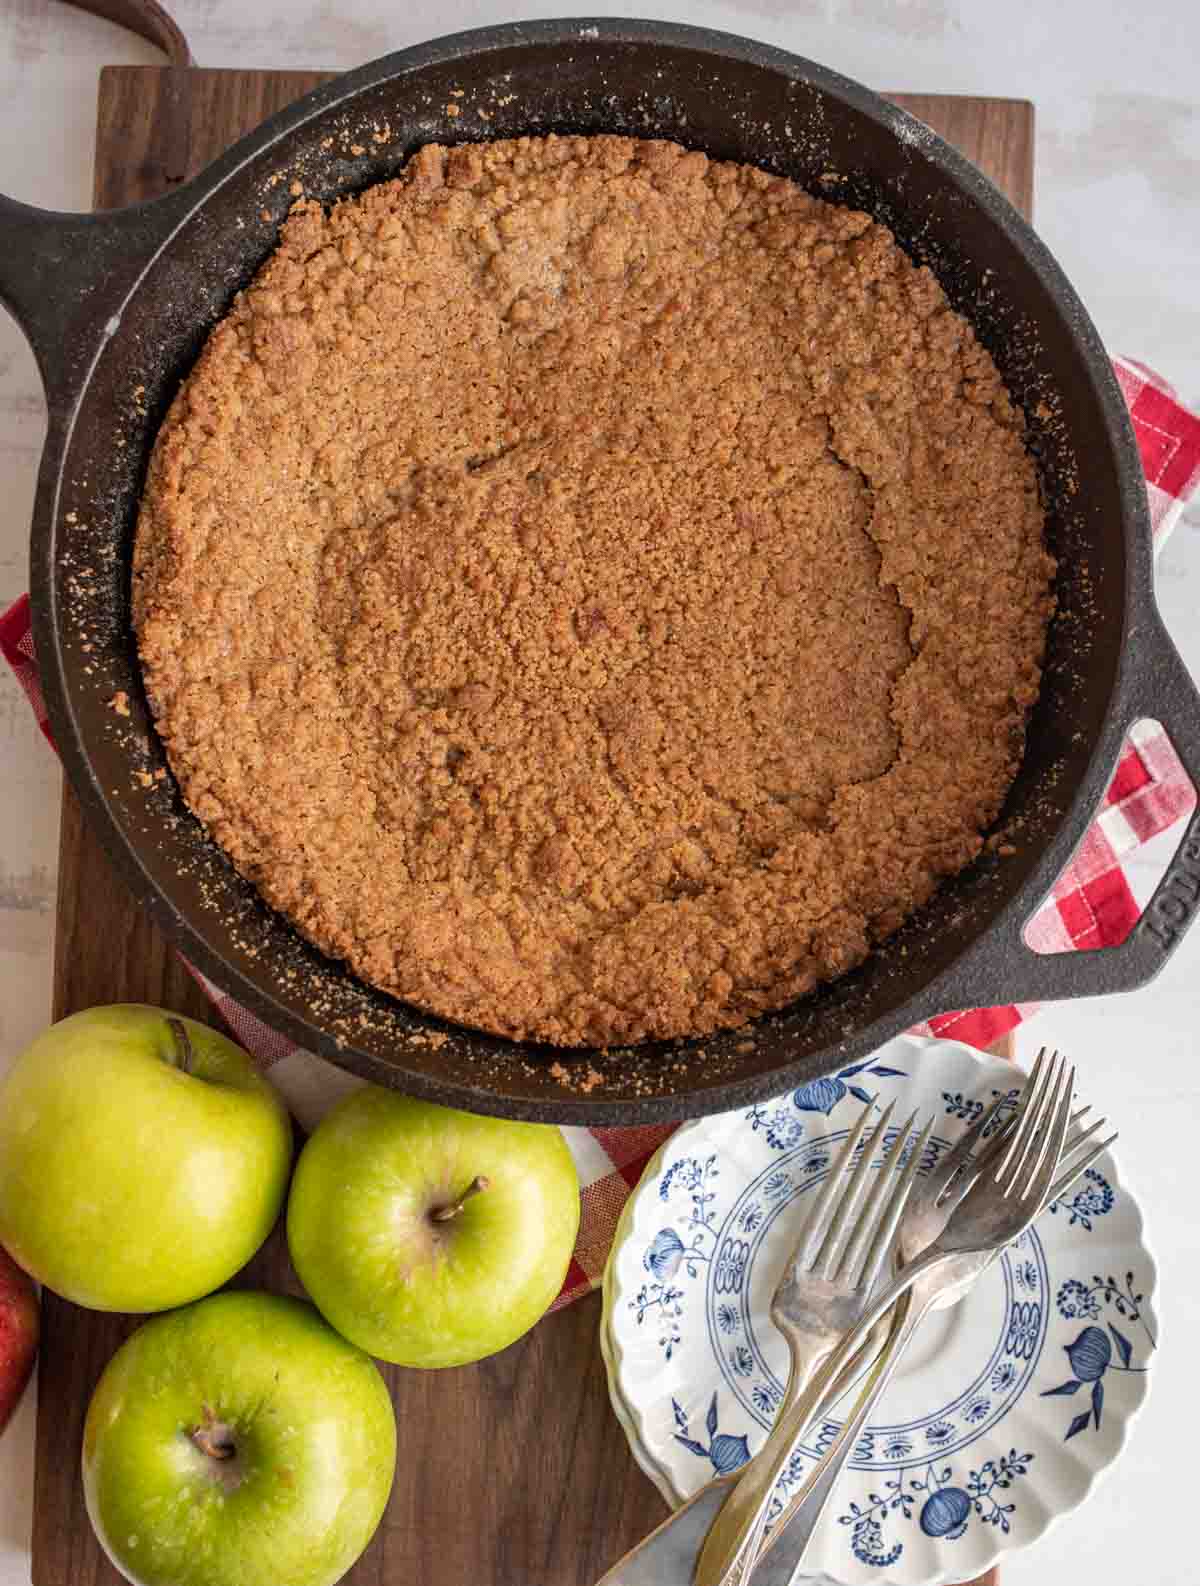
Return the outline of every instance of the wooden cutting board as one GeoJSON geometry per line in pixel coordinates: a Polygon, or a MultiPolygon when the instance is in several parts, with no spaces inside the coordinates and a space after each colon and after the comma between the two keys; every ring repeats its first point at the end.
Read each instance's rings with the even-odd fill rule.
{"type": "MultiPolygon", "coordinates": [[[[502,1355],[474,1367],[435,1373],[386,1369],[400,1428],[396,1486],[383,1525],[348,1580],[354,1586],[586,1586],[665,1516],[663,1501],[634,1464],[610,1408],[597,1339],[601,1297],[597,1294],[549,1318],[502,1355]]],[[[118,67],[101,73],[95,175],[95,206],[114,207],[156,196],[182,173],[191,176],[266,117],[326,79],[324,73],[190,70],[118,67]]],[[[62,815],[53,1013],[56,1019],[99,1002],[146,1001],[219,1023],[186,971],[113,873],[66,787],[62,815]]],[[[137,1320],[85,1313],[47,1293],[43,1305],[34,1501],[33,1586],[113,1586],[120,1578],[99,1552],[86,1517],[77,1471],[84,1412],[100,1370],[137,1320]]],[[[956,145],[1029,213],[1032,199],[1033,107],[1027,102],[952,96],[893,96],[956,145]]],[[[279,1232],[236,1282],[299,1292],[279,1232]]]]}

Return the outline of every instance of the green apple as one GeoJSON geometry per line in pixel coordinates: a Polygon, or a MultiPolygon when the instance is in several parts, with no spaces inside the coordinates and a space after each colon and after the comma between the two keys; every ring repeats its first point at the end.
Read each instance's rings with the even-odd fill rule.
{"type": "Polygon", "coordinates": [[[119,1571],[142,1586],[330,1586],[350,1568],[374,1534],[389,1496],[395,1467],[396,1429],[390,1398],[375,1363],[335,1333],[303,1300],[230,1290],[144,1324],[115,1354],[99,1381],[88,1412],[83,1439],[83,1480],[88,1513],[102,1546],[119,1571]]]}
{"type": "Polygon", "coordinates": [[[300,1154],[289,1199],[287,1228],[293,1264],[305,1288],[330,1323],[360,1347],[391,1363],[430,1368],[470,1363],[505,1347],[532,1327],[556,1298],[567,1270],[579,1223],[579,1186],[570,1152],[558,1129],[467,1114],[369,1086],[349,1096],[322,1121],[300,1154]]]}
{"type": "Polygon", "coordinates": [[[153,1311],[185,1304],[219,1287],[251,1257],[271,1230],[285,1195],[291,1156],[291,1127],[286,1110],[245,1052],[209,1027],[143,1005],[116,1005],[83,1011],[50,1027],[17,1059],[0,1091],[0,1240],[22,1267],[49,1288],[77,1304],[100,1310],[153,1311]]]}

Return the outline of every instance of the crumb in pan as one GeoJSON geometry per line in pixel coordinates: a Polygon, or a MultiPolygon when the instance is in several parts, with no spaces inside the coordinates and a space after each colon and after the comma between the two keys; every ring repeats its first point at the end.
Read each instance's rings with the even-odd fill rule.
{"type": "Polygon", "coordinates": [[[366,980],[445,1017],[519,1038],[599,1046],[734,1027],[853,967],[979,850],[1019,762],[1053,602],[1037,480],[1020,413],[966,321],[881,224],[754,168],[715,162],[668,142],[554,137],[420,150],[399,177],[332,207],[297,201],[276,251],[210,338],[158,436],[136,536],[134,612],[148,694],[190,807],[270,903],[366,980]]]}

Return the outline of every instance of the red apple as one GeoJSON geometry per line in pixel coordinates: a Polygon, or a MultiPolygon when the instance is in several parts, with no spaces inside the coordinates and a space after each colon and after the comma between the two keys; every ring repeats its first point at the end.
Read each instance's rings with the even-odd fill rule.
{"type": "Polygon", "coordinates": [[[38,1303],[33,1283],[4,1250],[0,1247],[0,1433],[18,1404],[29,1378],[37,1349],[39,1326],[38,1303]]]}

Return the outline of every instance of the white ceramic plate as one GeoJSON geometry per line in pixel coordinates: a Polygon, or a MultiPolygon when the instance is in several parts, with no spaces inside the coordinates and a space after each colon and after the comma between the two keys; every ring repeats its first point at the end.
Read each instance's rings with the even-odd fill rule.
{"type": "MultiPolygon", "coordinates": [[[[1108,1155],[987,1272],[961,1304],[927,1319],[865,1433],[810,1547],[811,1568],[849,1586],[923,1586],[972,1579],[1006,1554],[1035,1540],[1054,1518],[1077,1506],[1123,1446],[1127,1425],[1145,1397],[1157,1330],[1152,1305],[1156,1277],[1137,1207],[1108,1155]]],[[[762,1444],[787,1379],[787,1348],[769,1321],[769,1299],[829,1161],[864,1104],[897,1103],[896,1117],[937,1115],[931,1154],[942,1154],[996,1094],[1015,1093],[1012,1066],[960,1044],[905,1036],[863,1061],[769,1104],[686,1124],[656,1154],[624,1211],[606,1275],[604,1341],[613,1401],[637,1461],[671,1504],[678,1504],[721,1469],[735,1468],[762,1444]]],[[[837,1431],[836,1418],[815,1427],[784,1481],[794,1486],[837,1431]]]]}

